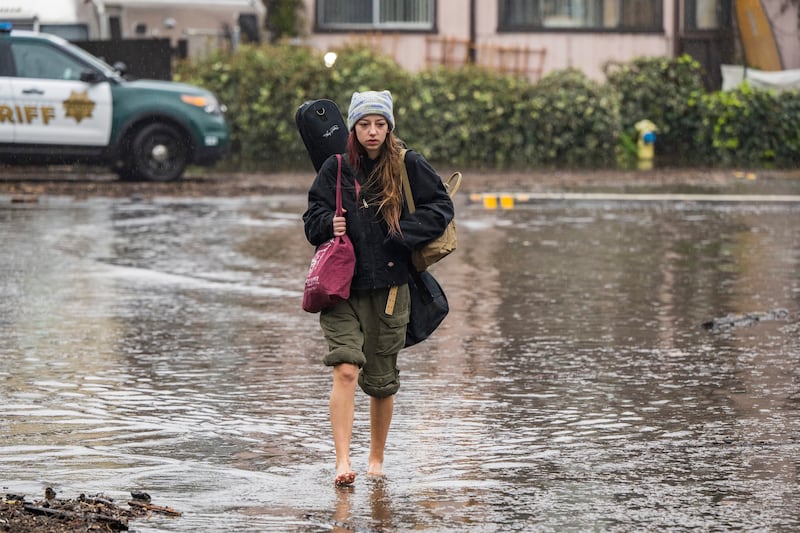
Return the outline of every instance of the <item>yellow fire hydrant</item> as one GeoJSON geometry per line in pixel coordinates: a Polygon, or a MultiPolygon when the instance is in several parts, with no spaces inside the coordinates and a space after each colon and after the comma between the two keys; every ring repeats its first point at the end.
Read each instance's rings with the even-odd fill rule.
{"type": "Polygon", "coordinates": [[[635,125],[637,133],[637,144],[638,166],[641,169],[651,169],[653,166],[654,152],[654,148],[656,137],[656,127],[654,123],[647,119],[638,121],[635,125]]]}

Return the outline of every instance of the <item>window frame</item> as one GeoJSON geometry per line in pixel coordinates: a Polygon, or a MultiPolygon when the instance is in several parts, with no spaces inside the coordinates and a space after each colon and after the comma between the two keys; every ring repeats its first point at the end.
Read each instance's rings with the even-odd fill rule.
{"type": "Polygon", "coordinates": [[[423,0],[429,2],[430,18],[429,23],[409,22],[380,22],[380,11],[375,12],[375,8],[379,8],[381,0],[371,0],[373,7],[373,13],[372,22],[323,22],[324,5],[325,1],[348,1],[346,0],[315,0],[314,7],[314,32],[374,32],[385,31],[409,33],[437,33],[437,20],[438,2],[434,0],[423,0]]]}
{"type": "MultiPolygon", "coordinates": [[[[498,19],[497,33],[528,33],[532,32],[543,33],[613,33],[664,34],[664,11],[663,0],[651,0],[655,9],[654,26],[644,26],[638,25],[624,26],[620,25],[614,26],[547,26],[543,24],[526,23],[511,25],[508,20],[510,17],[506,15],[509,0],[497,0],[497,13],[498,19]]],[[[596,4],[597,11],[602,12],[604,2],[610,0],[583,0],[587,3],[591,2],[596,4]]],[[[619,0],[620,3],[631,3],[636,0],[619,0]]],[[[621,8],[618,19],[622,20],[623,10],[621,8]]],[[[544,0],[535,0],[539,3],[544,0]]]]}
{"type": "Polygon", "coordinates": [[[700,0],[685,0],[684,4],[683,25],[686,33],[692,34],[710,32],[731,31],[733,28],[732,20],[733,2],[725,0],[717,0],[715,5],[716,25],[712,26],[700,26],[698,21],[697,12],[697,7],[700,0]]]}

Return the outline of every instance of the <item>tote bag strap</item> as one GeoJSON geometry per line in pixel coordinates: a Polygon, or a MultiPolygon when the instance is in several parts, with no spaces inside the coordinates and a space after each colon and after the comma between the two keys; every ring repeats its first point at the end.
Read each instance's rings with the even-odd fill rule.
{"type": "Polygon", "coordinates": [[[335,215],[340,218],[343,214],[342,200],[341,183],[342,163],[342,159],[341,154],[336,154],[338,166],[337,169],[336,199],[336,208],[335,215]]]}

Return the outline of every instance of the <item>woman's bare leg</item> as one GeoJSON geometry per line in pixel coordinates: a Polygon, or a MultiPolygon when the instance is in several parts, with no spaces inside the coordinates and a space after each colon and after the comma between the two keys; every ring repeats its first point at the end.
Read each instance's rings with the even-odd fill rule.
{"type": "Polygon", "coordinates": [[[393,414],[394,396],[390,396],[383,398],[370,397],[370,411],[371,433],[370,450],[368,468],[367,474],[373,476],[379,476],[383,474],[384,451],[393,414]]]}
{"type": "Polygon", "coordinates": [[[355,479],[355,473],[351,470],[350,459],[350,447],[354,418],[354,399],[359,369],[357,365],[345,363],[334,366],[333,375],[333,385],[330,397],[329,408],[336,455],[336,473],[335,484],[339,486],[352,484],[355,479]]]}

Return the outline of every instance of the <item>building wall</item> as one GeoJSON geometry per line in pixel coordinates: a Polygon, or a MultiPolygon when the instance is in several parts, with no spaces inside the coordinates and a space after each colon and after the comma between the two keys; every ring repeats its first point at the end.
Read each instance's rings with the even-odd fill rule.
{"type": "Polygon", "coordinates": [[[106,9],[110,16],[119,16],[123,38],[169,38],[174,46],[181,40],[186,40],[189,56],[198,56],[215,49],[228,47],[243,38],[238,26],[238,15],[243,14],[258,14],[258,24],[263,24],[263,10],[248,8],[243,2],[241,6],[208,2],[198,3],[192,6],[181,3],[159,6],[152,4],[139,5],[132,3],[119,7],[111,7],[106,9]]]}
{"type": "Polygon", "coordinates": [[[789,5],[787,10],[781,14],[781,0],[763,0],[764,10],[769,20],[772,20],[773,30],[778,48],[781,54],[784,69],[800,69],[800,31],[797,26],[798,20],[798,7],[795,5],[789,5]]]}
{"type": "MultiPolygon", "coordinates": [[[[545,49],[542,73],[531,71],[530,75],[534,78],[541,74],[570,67],[580,69],[589,77],[600,80],[603,76],[602,67],[606,61],[625,62],[635,57],[646,56],[669,56],[673,55],[675,35],[671,26],[674,12],[673,1],[663,0],[664,32],[659,34],[649,33],[588,33],[569,31],[560,32],[554,31],[531,33],[498,33],[498,9],[496,0],[480,0],[476,3],[476,41],[479,52],[499,47],[538,50],[545,49]]],[[[306,42],[322,51],[335,48],[348,41],[369,41],[386,53],[390,54],[405,68],[415,71],[425,68],[433,57],[439,57],[441,48],[428,43],[431,34],[419,33],[404,33],[369,36],[362,34],[336,33],[314,33],[315,0],[305,0],[309,24],[309,36],[306,42]]],[[[452,38],[458,41],[468,41],[470,37],[470,0],[439,0],[436,7],[438,38],[452,38]]],[[[532,54],[529,58],[529,64],[535,66],[539,57],[532,54]]]]}
{"type": "Polygon", "coordinates": [[[608,61],[625,62],[635,57],[672,55],[673,41],[672,29],[666,22],[671,21],[673,16],[673,6],[671,2],[664,0],[663,9],[666,33],[662,34],[606,33],[588,33],[571,31],[557,32],[552,31],[533,33],[497,33],[498,23],[498,13],[497,2],[475,2],[479,5],[477,38],[479,42],[508,46],[526,46],[545,49],[544,72],[574,68],[581,70],[588,76],[595,79],[602,79],[602,65],[608,61]]]}
{"type": "Polygon", "coordinates": [[[187,53],[193,57],[201,56],[209,51],[228,46],[236,24],[235,13],[220,10],[162,7],[126,7],[119,14],[123,38],[169,38],[173,46],[177,46],[179,40],[184,39],[187,43],[187,53]]]}

